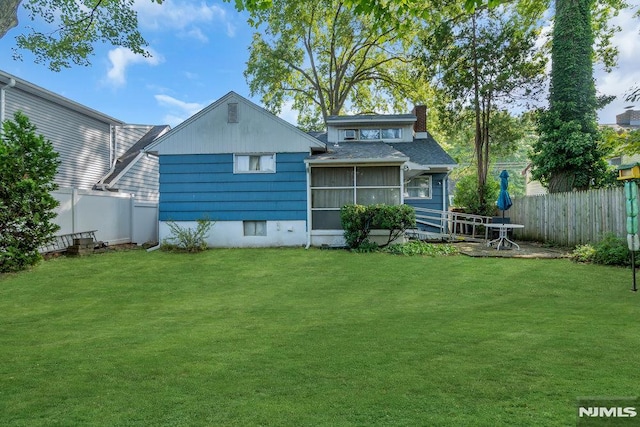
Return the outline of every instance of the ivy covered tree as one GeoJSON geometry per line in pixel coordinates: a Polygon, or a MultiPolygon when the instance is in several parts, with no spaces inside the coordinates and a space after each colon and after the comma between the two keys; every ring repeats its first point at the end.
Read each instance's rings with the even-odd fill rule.
{"type": "Polygon", "coordinates": [[[555,23],[552,36],[552,64],[549,103],[549,108],[540,114],[538,129],[540,137],[533,147],[531,158],[533,166],[531,176],[546,186],[551,193],[572,191],[600,185],[608,180],[607,165],[604,158],[607,153],[598,130],[596,110],[599,106],[593,77],[594,37],[591,15],[594,0],[556,0],[555,23]]]}
{"type": "Polygon", "coordinates": [[[36,134],[36,128],[23,113],[18,112],[14,116],[14,121],[6,120],[3,124],[3,130],[0,142],[0,272],[19,271],[37,263],[41,258],[39,248],[48,242],[60,227],[51,221],[56,215],[54,209],[58,204],[50,192],[58,187],[53,181],[59,164],[58,155],[53,149],[53,145],[41,135],[36,134]]]}

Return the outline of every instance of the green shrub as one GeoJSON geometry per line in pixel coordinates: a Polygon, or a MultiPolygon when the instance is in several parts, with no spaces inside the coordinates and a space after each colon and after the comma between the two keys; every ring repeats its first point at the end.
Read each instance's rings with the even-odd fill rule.
{"type": "Polygon", "coordinates": [[[617,266],[630,266],[630,254],[626,240],[618,237],[611,232],[603,237],[601,241],[594,245],[588,244],[577,246],[572,253],[571,259],[576,262],[591,262],[597,264],[617,266]]]}
{"type": "Polygon", "coordinates": [[[411,206],[405,205],[393,205],[377,204],[368,206],[358,205],[346,205],[341,210],[341,223],[344,231],[344,235],[347,246],[352,249],[357,249],[364,245],[370,245],[369,236],[371,230],[388,230],[387,242],[379,246],[384,247],[399,237],[409,228],[415,227],[416,222],[415,211],[411,206]]]}
{"type": "Polygon", "coordinates": [[[487,183],[484,188],[485,200],[484,206],[479,200],[479,196],[477,177],[474,175],[466,175],[458,180],[455,187],[454,204],[455,206],[464,208],[467,213],[490,216],[495,215],[496,207],[496,201],[498,197],[500,187],[498,181],[492,177],[487,177],[487,183]]]}
{"type": "Polygon", "coordinates": [[[414,240],[403,244],[393,244],[383,249],[383,251],[391,254],[398,255],[412,256],[415,255],[438,256],[454,255],[458,253],[458,249],[454,246],[450,244],[444,244],[440,243],[436,244],[414,240]]]}
{"type": "Polygon", "coordinates": [[[618,237],[613,234],[607,234],[595,247],[595,253],[592,261],[597,264],[609,265],[628,266],[630,265],[630,254],[626,240],[618,237]]]}
{"type": "Polygon", "coordinates": [[[52,222],[57,214],[54,210],[59,203],[50,193],[58,187],[54,181],[59,163],[58,154],[54,150],[52,143],[36,133],[36,128],[23,113],[17,112],[14,116],[14,121],[7,120],[2,124],[3,128],[0,143],[0,272],[10,272],[22,270],[37,263],[42,258],[38,250],[50,241],[60,227],[52,222]]]}
{"type": "Polygon", "coordinates": [[[579,245],[575,248],[570,257],[572,261],[579,262],[584,262],[588,263],[593,262],[594,257],[596,252],[596,250],[592,245],[588,244],[579,245]]]}
{"type": "Polygon", "coordinates": [[[172,235],[164,240],[162,247],[165,250],[176,250],[188,252],[198,252],[206,250],[208,247],[206,240],[209,232],[215,223],[208,220],[202,219],[197,221],[197,226],[195,229],[187,227],[182,227],[173,221],[166,222],[171,231],[172,235]]]}
{"type": "Polygon", "coordinates": [[[341,218],[341,224],[344,231],[344,236],[346,241],[347,247],[354,249],[360,247],[364,242],[368,242],[368,238],[371,227],[372,216],[370,211],[368,211],[367,207],[362,205],[346,205],[341,208],[340,214],[341,218]]]}

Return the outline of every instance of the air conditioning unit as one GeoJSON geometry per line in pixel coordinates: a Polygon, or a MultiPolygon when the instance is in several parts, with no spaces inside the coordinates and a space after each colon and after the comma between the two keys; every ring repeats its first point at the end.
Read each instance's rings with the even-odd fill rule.
{"type": "Polygon", "coordinates": [[[355,140],[357,135],[357,131],[353,129],[348,129],[344,131],[345,133],[344,139],[347,140],[355,140]]]}

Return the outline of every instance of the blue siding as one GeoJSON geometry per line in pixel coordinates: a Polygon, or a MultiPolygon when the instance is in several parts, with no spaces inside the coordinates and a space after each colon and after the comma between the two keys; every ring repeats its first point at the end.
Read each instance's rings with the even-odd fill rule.
{"type": "Polygon", "coordinates": [[[447,201],[445,199],[445,206],[443,206],[443,191],[446,191],[443,181],[446,177],[446,174],[443,173],[439,174],[432,174],[432,199],[426,199],[408,198],[405,200],[405,204],[415,207],[439,210],[448,210],[447,201]]]}
{"type": "Polygon", "coordinates": [[[307,208],[306,175],[304,160],[309,153],[276,153],[276,173],[233,174],[233,154],[183,155],[160,155],[160,191],[159,216],[161,221],[193,221],[204,218],[223,221],[258,220],[306,220],[307,208]]]}

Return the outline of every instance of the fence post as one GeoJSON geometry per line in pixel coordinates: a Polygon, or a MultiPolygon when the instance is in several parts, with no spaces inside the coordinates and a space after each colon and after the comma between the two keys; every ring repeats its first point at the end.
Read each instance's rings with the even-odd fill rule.
{"type": "Polygon", "coordinates": [[[78,218],[77,211],[78,195],[78,191],[76,188],[72,188],[71,201],[71,205],[72,227],[72,233],[76,233],[78,228],[78,218]]]}
{"type": "Polygon", "coordinates": [[[130,243],[134,243],[134,231],[135,209],[135,194],[130,194],[130,222],[129,235],[130,243]]]}

